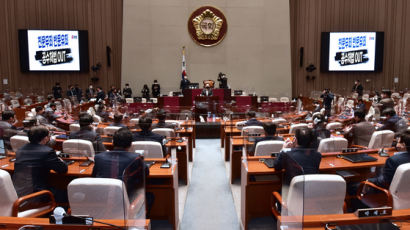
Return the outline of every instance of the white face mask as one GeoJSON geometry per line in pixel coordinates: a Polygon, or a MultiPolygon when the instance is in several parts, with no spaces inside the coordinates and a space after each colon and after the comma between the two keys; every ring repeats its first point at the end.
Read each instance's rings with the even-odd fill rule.
{"type": "Polygon", "coordinates": [[[91,86],[88,88],[93,89],[93,86],[91,86]]]}

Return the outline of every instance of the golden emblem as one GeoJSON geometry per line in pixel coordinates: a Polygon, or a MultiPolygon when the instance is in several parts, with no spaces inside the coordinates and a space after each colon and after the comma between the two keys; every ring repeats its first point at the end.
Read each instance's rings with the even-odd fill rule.
{"type": "Polygon", "coordinates": [[[193,19],[192,20],[193,25],[195,29],[197,37],[200,40],[204,40],[208,39],[213,40],[217,40],[219,36],[221,28],[223,24],[223,19],[222,19],[213,13],[210,9],[207,9],[204,11],[199,15],[193,19]]]}

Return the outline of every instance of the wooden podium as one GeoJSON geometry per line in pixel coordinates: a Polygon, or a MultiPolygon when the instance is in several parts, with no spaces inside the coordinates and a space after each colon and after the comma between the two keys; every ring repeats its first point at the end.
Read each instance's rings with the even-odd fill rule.
{"type": "MultiPolygon", "coordinates": [[[[193,106],[196,99],[201,93],[202,91],[202,89],[187,89],[183,90],[184,99],[183,100],[183,106],[193,106]]],[[[231,89],[213,89],[213,95],[219,97],[219,101],[221,104],[225,102],[225,103],[229,103],[231,100],[231,89]]]]}
{"type": "Polygon", "coordinates": [[[202,115],[206,120],[206,117],[209,111],[212,114],[217,114],[218,112],[218,106],[220,101],[220,97],[218,96],[196,96],[195,99],[195,117],[196,121],[199,121],[199,116],[202,115]]]}

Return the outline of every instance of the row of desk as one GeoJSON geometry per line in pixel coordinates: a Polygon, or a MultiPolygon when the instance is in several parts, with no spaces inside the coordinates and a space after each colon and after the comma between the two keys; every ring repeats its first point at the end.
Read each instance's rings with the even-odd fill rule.
{"type": "MultiPolygon", "coordinates": [[[[167,159],[144,159],[147,161],[156,161],[150,168],[150,173],[146,181],[146,191],[153,193],[155,197],[155,201],[151,210],[151,219],[166,219],[171,223],[174,229],[177,229],[179,224],[178,191],[178,176],[179,162],[177,162],[169,168],[161,168],[161,166],[167,159]]],[[[91,177],[93,168],[93,164],[85,167],[81,166],[80,167],[81,161],[77,161],[68,167],[68,172],[65,174],[59,174],[52,172],[49,178],[49,183],[55,187],[61,189],[66,189],[68,184],[74,179],[84,177],[91,177]]],[[[9,157],[0,160],[0,168],[7,171],[12,175],[14,171],[14,163],[9,161],[11,157],[9,157]]],[[[0,223],[4,224],[1,220],[0,223]]]]}

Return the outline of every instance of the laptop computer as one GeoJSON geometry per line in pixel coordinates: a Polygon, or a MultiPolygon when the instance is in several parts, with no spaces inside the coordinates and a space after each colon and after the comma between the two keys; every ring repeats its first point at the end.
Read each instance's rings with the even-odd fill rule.
{"type": "Polygon", "coordinates": [[[365,153],[361,153],[363,154],[354,154],[342,155],[338,155],[338,157],[354,163],[367,162],[377,161],[377,158],[372,157],[365,153]]]}

